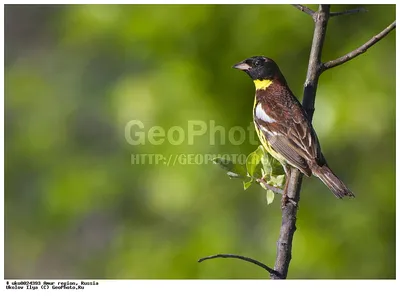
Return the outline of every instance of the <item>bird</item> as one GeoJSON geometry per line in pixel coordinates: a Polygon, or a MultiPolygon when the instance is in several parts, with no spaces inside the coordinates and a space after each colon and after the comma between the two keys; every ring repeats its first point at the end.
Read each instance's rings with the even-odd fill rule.
{"type": "Polygon", "coordinates": [[[352,191],[348,188],[330,168],[324,156],[316,133],[303,107],[289,87],[284,76],[276,63],[270,58],[263,56],[253,56],[234,65],[233,68],[243,71],[250,76],[255,85],[255,96],[253,108],[253,119],[256,132],[262,145],[268,153],[282,164],[286,175],[286,182],[282,196],[282,207],[286,206],[287,202],[296,203],[288,197],[287,192],[290,177],[291,167],[296,168],[309,178],[312,174],[319,178],[332,192],[338,198],[355,196],[352,191]]]}

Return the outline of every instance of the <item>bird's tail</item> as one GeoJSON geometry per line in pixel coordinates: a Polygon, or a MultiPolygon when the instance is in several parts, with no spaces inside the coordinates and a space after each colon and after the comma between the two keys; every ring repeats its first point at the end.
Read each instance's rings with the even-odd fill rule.
{"type": "Polygon", "coordinates": [[[318,166],[313,170],[313,174],[322,180],[323,183],[339,198],[341,198],[345,196],[354,197],[354,195],[350,190],[332,171],[327,165],[320,166],[318,166]]]}

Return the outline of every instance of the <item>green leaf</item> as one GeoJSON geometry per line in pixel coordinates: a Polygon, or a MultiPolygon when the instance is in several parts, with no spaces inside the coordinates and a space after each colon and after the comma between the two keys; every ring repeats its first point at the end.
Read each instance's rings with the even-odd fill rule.
{"type": "Polygon", "coordinates": [[[245,190],[249,188],[252,184],[253,183],[253,179],[250,179],[250,181],[243,181],[244,189],[245,190]]]}
{"type": "Polygon", "coordinates": [[[259,182],[259,184],[263,189],[268,190],[267,188],[263,182],[259,182]]]}
{"type": "Polygon", "coordinates": [[[233,163],[231,160],[223,158],[214,158],[213,161],[214,163],[219,165],[222,168],[227,171],[228,176],[232,178],[241,178],[245,179],[248,178],[246,168],[245,166],[241,164],[233,163]]]}
{"type": "Polygon", "coordinates": [[[257,178],[261,178],[262,176],[261,168],[262,168],[261,160],[264,153],[264,152],[260,145],[255,151],[249,154],[246,160],[246,166],[248,174],[253,177],[257,178]]]}
{"type": "Polygon", "coordinates": [[[270,157],[270,161],[272,169],[272,174],[275,175],[284,175],[285,173],[284,169],[282,165],[279,161],[272,157],[270,157]]]}
{"type": "Polygon", "coordinates": [[[270,190],[267,190],[266,195],[267,203],[268,205],[272,203],[274,199],[274,192],[270,190]]]}
{"type": "Polygon", "coordinates": [[[285,182],[285,179],[286,175],[279,175],[277,176],[271,176],[269,180],[268,179],[268,184],[272,185],[276,187],[282,187],[285,182]]]}
{"type": "Polygon", "coordinates": [[[272,171],[271,161],[273,158],[266,152],[262,154],[261,162],[263,166],[263,176],[267,176],[267,177],[271,175],[273,170],[272,171]]]}

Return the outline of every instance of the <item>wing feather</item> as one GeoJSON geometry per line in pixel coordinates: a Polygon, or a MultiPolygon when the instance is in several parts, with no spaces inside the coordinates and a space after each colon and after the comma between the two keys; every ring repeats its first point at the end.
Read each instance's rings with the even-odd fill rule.
{"type": "Polygon", "coordinates": [[[300,150],[298,149],[296,144],[291,143],[285,136],[275,131],[269,129],[264,125],[260,125],[260,123],[256,122],[259,128],[266,138],[273,149],[278,153],[284,157],[289,164],[297,168],[301,171],[308,176],[310,176],[311,172],[306,160],[305,159],[302,154],[305,154],[300,150]]]}
{"type": "MultiPolygon", "coordinates": [[[[302,172],[308,176],[312,175],[308,164],[309,160],[316,159],[319,153],[318,144],[314,131],[303,114],[296,113],[298,114],[285,120],[266,121],[255,115],[254,120],[260,130],[261,130],[273,149],[284,157],[288,163],[302,171],[302,172]]],[[[269,115],[270,118],[276,118],[276,116],[269,115]]],[[[259,108],[262,106],[256,106],[259,108]]]]}

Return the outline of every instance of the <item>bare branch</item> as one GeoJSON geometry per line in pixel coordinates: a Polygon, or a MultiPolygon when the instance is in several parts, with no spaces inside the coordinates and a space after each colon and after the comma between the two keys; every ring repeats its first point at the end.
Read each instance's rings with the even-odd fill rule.
{"type": "Polygon", "coordinates": [[[314,107],[316,92],[320,74],[322,50],[325,38],[327,25],[328,24],[330,7],[329,5],[320,5],[320,9],[316,12],[314,17],[315,21],[315,25],[309,61],[306,79],[304,86],[303,99],[302,103],[305,110],[311,123],[314,111],[314,107]]]}
{"type": "Polygon", "coordinates": [[[381,32],[375,36],[367,42],[358,48],[347,54],[337,59],[324,63],[321,70],[324,71],[331,68],[335,67],[349,61],[353,59],[359,55],[365,53],[368,49],[381,40],[391,32],[396,26],[396,21],[395,21],[391,24],[381,32]]]}
{"type": "Polygon", "coordinates": [[[292,6],[293,6],[301,11],[306,13],[307,14],[311,16],[315,16],[314,15],[315,12],[311,9],[303,5],[297,4],[292,4],[292,6]]]}
{"type": "Polygon", "coordinates": [[[262,183],[264,187],[265,186],[268,189],[274,192],[274,193],[282,195],[283,194],[283,190],[277,187],[273,186],[269,184],[266,183],[268,182],[264,181],[266,180],[260,179],[255,180],[259,183],[262,183]]]}
{"type": "MultiPolygon", "coordinates": [[[[313,17],[315,24],[314,32],[306,80],[304,87],[303,106],[311,123],[314,111],[315,99],[319,77],[321,73],[320,69],[322,50],[330,14],[330,5],[320,5],[318,10],[313,17]]],[[[291,254],[293,238],[296,227],[297,207],[292,203],[288,203],[282,210],[282,221],[279,238],[277,244],[277,254],[274,268],[282,277],[276,277],[273,273],[270,279],[286,278],[291,258],[291,254]]],[[[287,181],[288,183],[287,196],[298,205],[300,200],[300,193],[302,181],[302,175],[300,171],[295,168],[291,168],[290,177],[287,181]]]]}
{"type": "Polygon", "coordinates": [[[338,16],[351,14],[362,13],[368,12],[369,11],[363,8],[356,8],[358,9],[353,9],[340,12],[331,12],[330,15],[332,17],[338,16]]]}
{"type": "Polygon", "coordinates": [[[206,260],[218,258],[233,258],[242,260],[255,264],[260,267],[266,270],[272,275],[272,274],[279,278],[281,278],[280,274],[278,272],[264,264],[263,263],[251,258],[242,256],[241,255],[227,254],[217,254],[215,255],[209,256],[202,258],[198,260],[199,263],[204,261],[206,260]]]}

